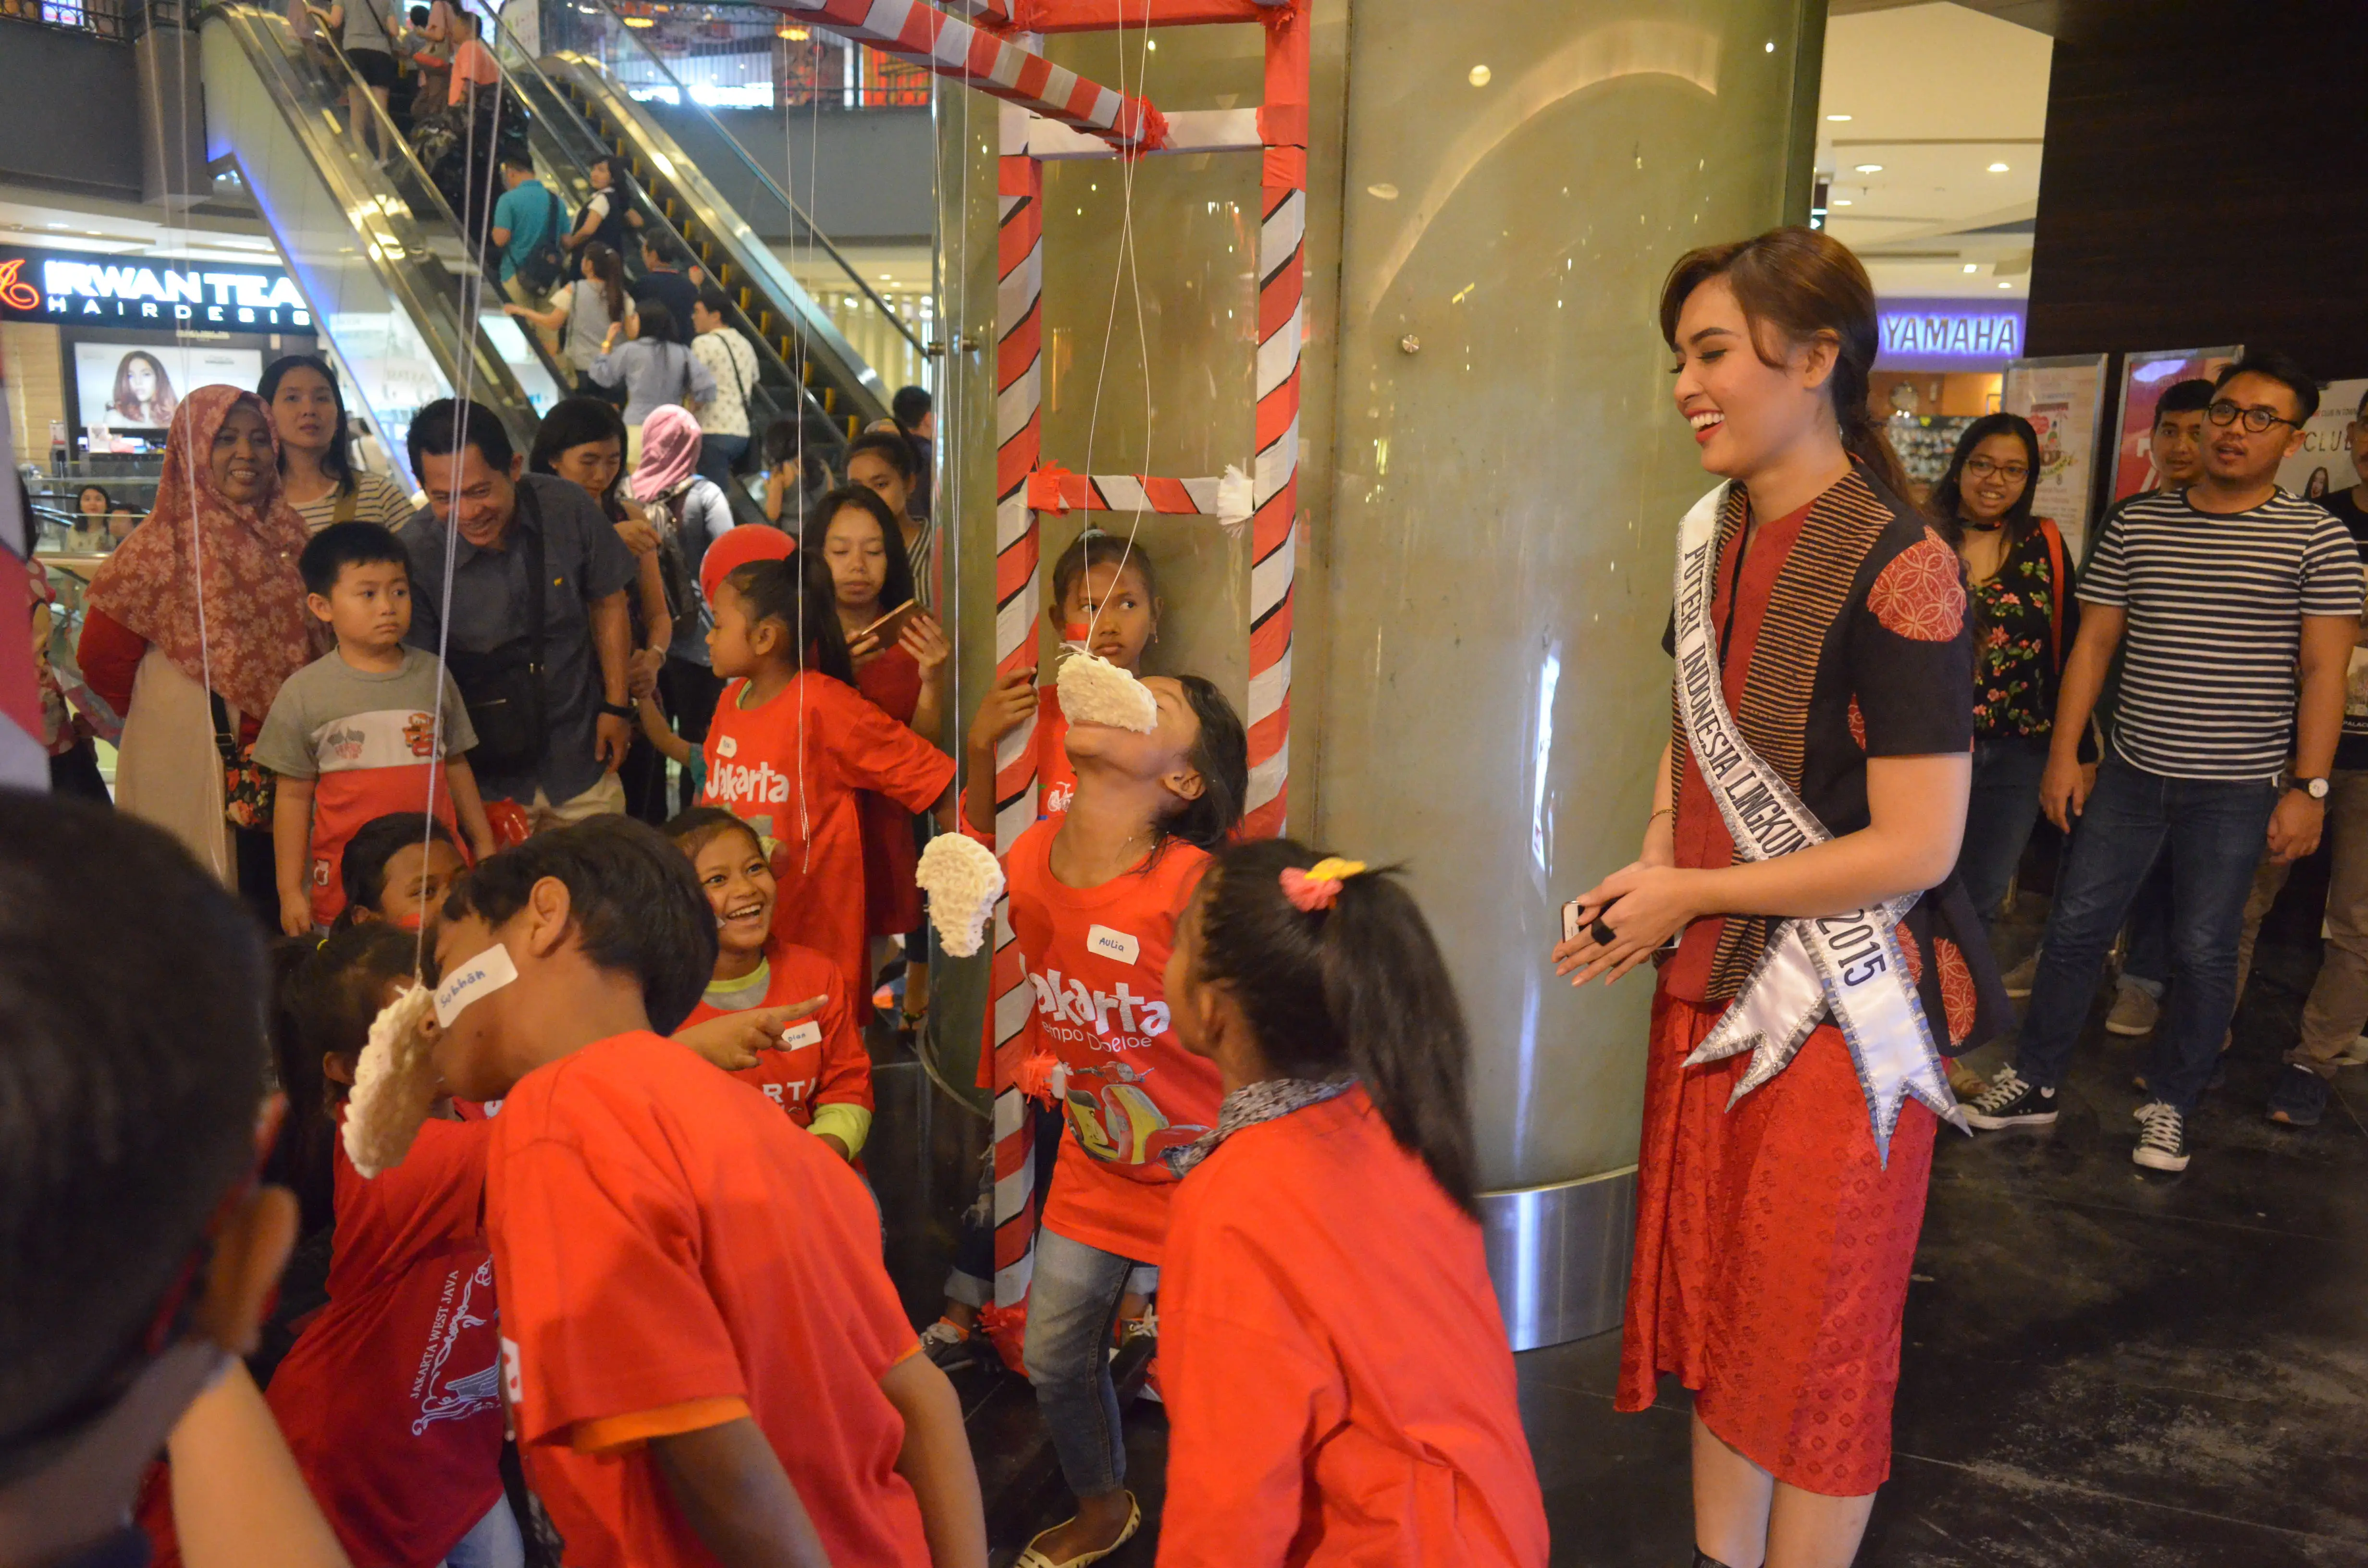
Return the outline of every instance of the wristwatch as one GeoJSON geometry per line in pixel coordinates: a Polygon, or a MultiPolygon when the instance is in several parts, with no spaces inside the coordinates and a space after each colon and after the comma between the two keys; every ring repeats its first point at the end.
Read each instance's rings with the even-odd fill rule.
{"type": "Polygon", "coordinates": [[[2291,788],[2303,792],[2315,801],[2324,801],[2329,793],[2329,780],[2324,777],[2305,778],[2297,777],[2291,780],[2291,788]]]}
{"type": "Polygon", "coordinates": [[[600,714],[628,720],[633,719],[636,715],[636,710],[629,705],[613,704],[604,701],[598,707],[600,714]]]}

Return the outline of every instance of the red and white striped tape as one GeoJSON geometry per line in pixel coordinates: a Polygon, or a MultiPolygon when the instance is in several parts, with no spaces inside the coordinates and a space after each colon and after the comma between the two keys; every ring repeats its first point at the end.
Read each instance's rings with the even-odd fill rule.
{"type": "Polygon", "coordinates": [[[1225,476],[1167,478],[1133,474],[1085,475],[1052,468],[1040,470],[1029,480],[1028,501],[1033,509],[1064,512],[1074,510],[1208,516],[1232,523],[1248,516],[1246,505],[1235,514],[1232,509],[1238,504],[1229,490],[1242,488],[1237,474],[1231,488],[1225,476]]]}
{"type": "Polygon", "coordinates": [[[1257,363],[1256,455],[1253,480],[1251,619],[1247,712],[1249,776],[1244,837],[1280,835],[1286,815],[1295,564],[1301,344],[1303,333],[1304,191],[1268,183],[1265,187],[1259,251],[1259,342],[1257,363]]]}

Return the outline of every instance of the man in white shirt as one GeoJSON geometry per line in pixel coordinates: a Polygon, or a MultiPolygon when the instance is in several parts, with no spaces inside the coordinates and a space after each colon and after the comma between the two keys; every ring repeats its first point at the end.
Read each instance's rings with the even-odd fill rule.
{"type": "Polygon", "coordinates": [[[696,472],[731,492],[731,473],[750,445],[747,397],[758,380],[757,354],[744,335],[725,322],[726,301],[712,288],[701,290],[692,309],[692,322],[696,334],[691,351],[712,372],[717,388],[715,398],[693,407],[704,437],[696,472]]]}

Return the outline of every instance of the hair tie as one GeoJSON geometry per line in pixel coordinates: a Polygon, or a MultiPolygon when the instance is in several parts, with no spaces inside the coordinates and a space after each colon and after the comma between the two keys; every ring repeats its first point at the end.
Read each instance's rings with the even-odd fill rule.
{"type": "Polygon", "coordinates": [[[1301,912],[1311,914],[1333,908],[1346,881],[1367,870],[1364,862],[1327,857],[1304,871],[1296,867],[1284,869],[1280,877],[1284,896],[1301,912]]]}

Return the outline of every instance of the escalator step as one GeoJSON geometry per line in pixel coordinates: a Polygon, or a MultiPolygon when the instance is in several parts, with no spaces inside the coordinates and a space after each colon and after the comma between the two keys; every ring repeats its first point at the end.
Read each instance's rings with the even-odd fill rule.
{"type": "Polygon", "coordinates": [[[847,434],[850,441],[856,438],[860,434],[859,420],[855,415],[846,416],[847,434]]]}
{"type": "Polygon", "coordinates": [[[822,401],[824,411],[827,414],[836,412],[836,388],[826,387],[822,391],[822,401]]]}

